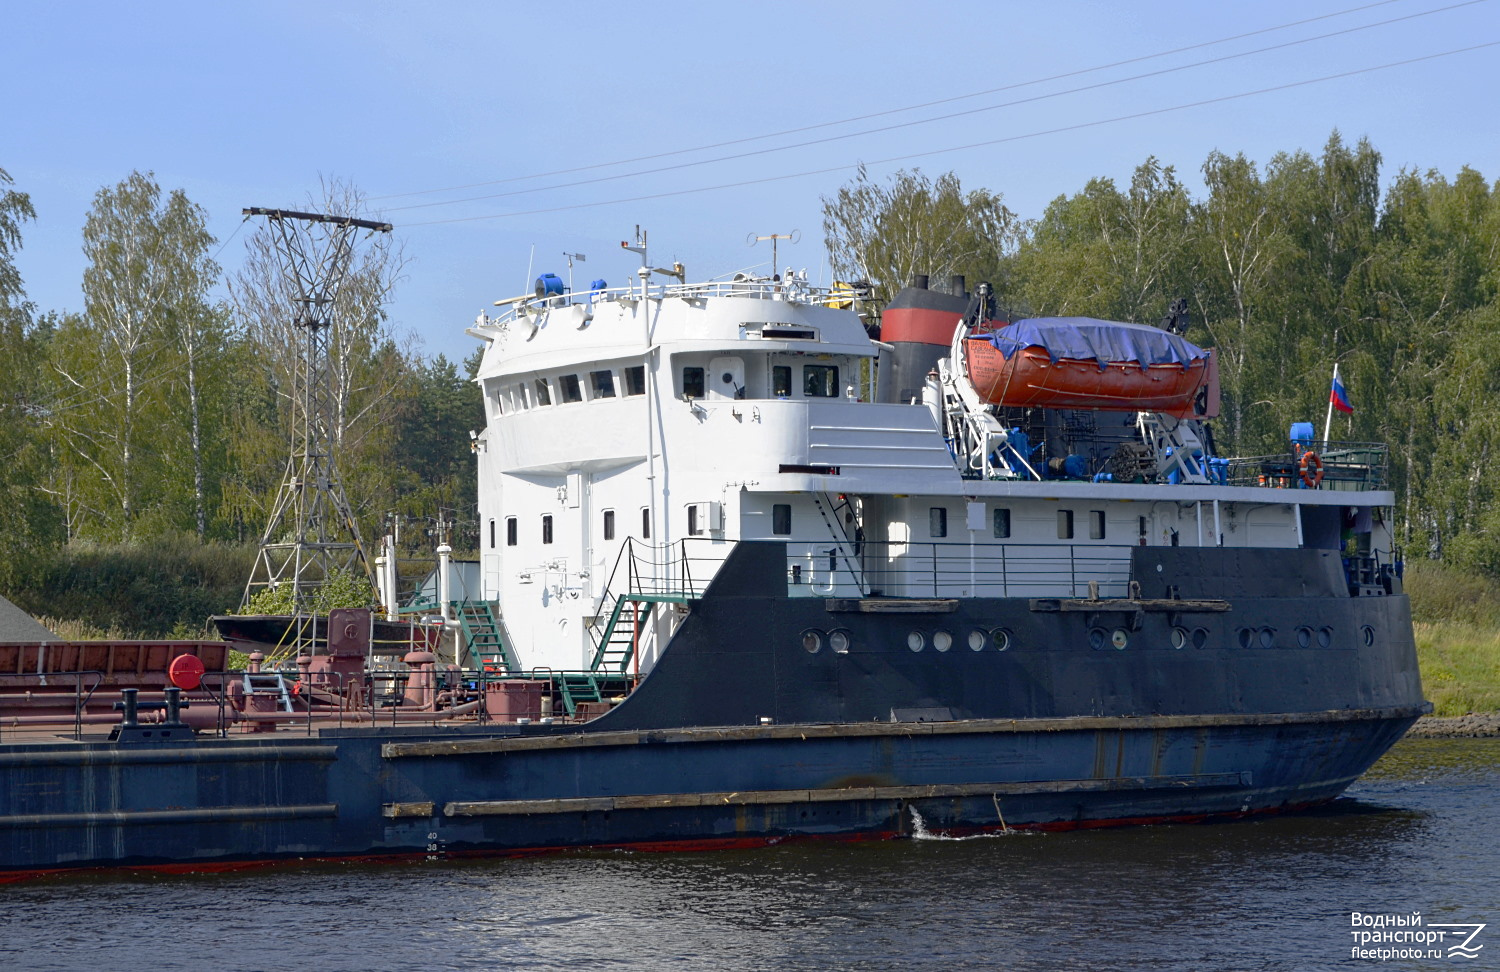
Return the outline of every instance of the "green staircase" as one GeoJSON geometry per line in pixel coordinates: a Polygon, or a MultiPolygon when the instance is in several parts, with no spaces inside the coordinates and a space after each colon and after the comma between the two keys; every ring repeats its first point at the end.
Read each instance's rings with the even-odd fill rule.
{"type": "Polygon", "coordinates": [[[455,601],[458,619],[466,644],[482,670],[501,672],[514,675],[520,674],[520,666],[512,651],[500,636],[500,630],[491,602],[479,601],[455,601]]]}
{"type": "Polygon", "coordinates": [[[601,678],[590,673],[570,672],[560,672],[555,675],[554,683],[558,691],[567,715],[575,715],[579,702],[598,702],[603,700],[604,694],[601,678]]]}
{"type": "Polygon", "coordinates": [[[628,674],[635,653],[635,644],[639,632],[645,629],[659,603],[690,604],[694,599],[683,593],[649,593],[634,592],[615,598],[606,623],[596,642],[596,648],[590,666],[591,672],[628,674]]]}

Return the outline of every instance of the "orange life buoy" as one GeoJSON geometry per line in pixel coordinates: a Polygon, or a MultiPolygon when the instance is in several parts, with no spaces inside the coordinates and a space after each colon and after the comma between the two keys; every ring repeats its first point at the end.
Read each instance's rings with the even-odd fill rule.
{"type": "Polygon", "coordinates": [[[1302,481],[1308,488],[1317,488],[1323,479],[1324,473],[1323,460],[1314,452],[1308,451],[1303,453],[1300,462],[1300,473],[1302,481]]]}

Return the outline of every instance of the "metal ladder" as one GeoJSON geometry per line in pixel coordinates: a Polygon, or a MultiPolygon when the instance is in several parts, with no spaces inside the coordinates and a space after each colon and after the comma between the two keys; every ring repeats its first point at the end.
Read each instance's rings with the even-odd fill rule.
{"type": "Polygon", "coordinates": [[[243,676],[243,686],[246,697],[272,695],[277,699],[279,711],[293,712],[294,710],[290,694],[284,676],[279,672],[246,672],[243,676]]]}
{"type": "Polygon", "coordinates": [[[598,640],[590,666],[590,672],[628,674],[630,665],[635,655],[636,638],[653,616],[656,605],[665,603],[690,605],[695,599],[684,593],[638,593],[628,593],[615,599],[609,618],[598,640]],[[633,608],[633,618],[622,624],[621,620],[628,606],[633,608]]]}
{"type": "Polygon", "coordinates": [[[510,648],[504,642],[499,633],[499,626],[490,601],[461,601],[454,603],[463,636],[471,654],[485,671],[497,671],[507,674],[519,673],[519,665],[510,648]]]}

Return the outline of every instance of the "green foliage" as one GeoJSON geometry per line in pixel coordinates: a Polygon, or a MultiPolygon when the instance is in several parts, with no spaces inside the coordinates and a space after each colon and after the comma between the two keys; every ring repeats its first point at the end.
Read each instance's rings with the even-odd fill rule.
{"type": "Polygon", "coordinates": [[[228,613],[239,603],[254,552],[252,548],[220,545],[201,545],[191,535],[153,540],[147,543],[105,545],[76,542],[42,557],[27,580],[2,590],[5,596],[34,616],[75,620],[93,630],[138,638],[165,638],[184,631],[200,632],[208,615],[228,613]]]}
{"type": "Polygon", "coordinates": [[[89,261],[83,280],[85,312],[62,317],[48,346],[48,365],[54,384],[47,423],[55,457],[51,489],[64,509],[70,536],[105,542],[172,535],[186,518],[205,539],[214,464],[213,432],[222,428],[214,404],[222,398],[225,315],[206,301],[220,271],[207,254],[215,239],[206,230],[206,213],[177,189],[164,198],[151,173],[134,172],[117,186],[100,189],[84,226],[84,249],[89,261]]]}
{"type": "Polygon", "coordinates": [[[1454,622],[1419,622],[1414,625],[1424,694],[1434,705],[1434,715],[1452,717],[1475,712],[1500,712],[1500,633],[1493,627],[1454,622]]]}
{"type": "MultiPolygon", "coordinates": [[[[310,605],[303,606],[300,610],[322,614],[334,608],[367,607],[375,603],[375,592],[363,576],[349,571],[334,570],[325,582],[317,587],[310,605]]],[[[289,583],[260,589],[249,600],[245,607],[236,613],[246,615],[289,615],[297,612],[298,608],[292,587],[289,583]]]]}
{"type": "Polygon", "coordinates": [[[1110,179],[1092,179],[1079,195],[1054,200],[1022,245],[1015,261],[1019,298],[1038,316],[1084,313],[1110,319],[1153,321],[1161,317],[1172,298],[1189,294],[1192,284],[1189,223],[1190,198],[1173,170],[1150,157],[1134,171],[1128,191],[1121,193],[1110,179]]]}
{"type": "Polygon", "coordinates": [[[950,172],[933,180],[917,170],[897,172],[885,186],[872,181],[862,166],[855,181],[822,200],[824,233],[835,276],[870,281],[876,300],[887,302],[917,274],[928,274],[936,281],[945,281],[952,274],[964,274],[972,284],[984,279],[995,285],[997,294],[1006,295],[1006,259],[1018,240],[1021,228],[1018,218],[1004,206],[1001,196],[982,189],[964,193],[957,176],[950,172]]]}
{"type": "Polygon", "coordinates": [[[0,586],[8,586],[26,578],[34,564],[29,552],[51,546],[61,541],[61,518],[42,488],[49,460],[43,434],[46,418],[42,378],[49,328],[33,322],[34,307],[26,301],[21,278],[12,259],[21,246],[21,224],[36,218],[28,195],[11,189],[12,178],[0,168],[0,364],[0,483],[0,586]]]}

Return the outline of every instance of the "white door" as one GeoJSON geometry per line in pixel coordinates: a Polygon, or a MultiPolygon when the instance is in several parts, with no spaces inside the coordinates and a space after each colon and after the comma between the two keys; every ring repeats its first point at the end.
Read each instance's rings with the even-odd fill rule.
{"type": "Polygon", "coordinates": [[[737,356],[724,356],[711,359],[708,370],[707,383],[707,397],[711,400],[732,400],[744,397],[745,375],[743,359],[737,356]]]}

